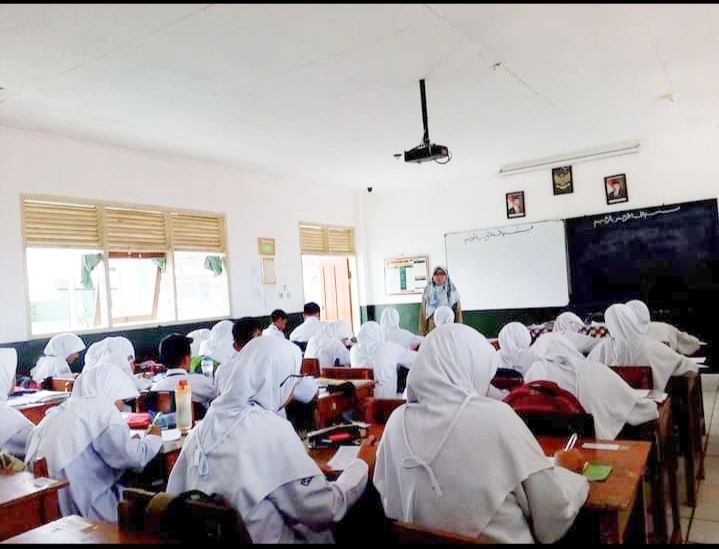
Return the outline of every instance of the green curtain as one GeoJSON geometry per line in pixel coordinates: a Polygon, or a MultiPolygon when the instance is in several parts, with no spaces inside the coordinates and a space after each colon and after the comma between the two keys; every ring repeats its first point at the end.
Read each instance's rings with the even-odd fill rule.
{"type": "Polygon", "coordinates": [[[164,273],[166,272],[167,261],[167,257],[160,257],[158,258],[152,258],[153,263],[160,268],[161,272],[164,273]]]}
{"type": "Polygon", "coordinates": [[[103,253],[97,253],[95,254],[86,254],[81,257],[81,282],[84,289],[91,290],[95,289],[92,281],[91,274],[94,269],[103,259],[103,253]]]}
{"type": "Polygon", "coordinates": [[[214,276],[218,276],[222,274],[223,270],[222,256],[207,256],[205,260],[204,267],[209,270],[213,272],[214,276]]]}

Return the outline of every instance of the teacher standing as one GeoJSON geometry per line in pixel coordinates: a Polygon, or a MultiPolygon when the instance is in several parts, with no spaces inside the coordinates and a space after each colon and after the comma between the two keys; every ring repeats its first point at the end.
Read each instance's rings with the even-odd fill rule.
{"type": "Polygon", "coordinates": [[[431,281],[425,288],[423,295],[419,318],[419,334],[426,335],[435,327],[433,316],[436,309],[441,306],[445,306],[449,307],[454,311],[454,323],[462,323],[462,313],[459,298],[459,294],[449,277],[446,267],[442,266],[438,266],[433,269],[431,281]]]}

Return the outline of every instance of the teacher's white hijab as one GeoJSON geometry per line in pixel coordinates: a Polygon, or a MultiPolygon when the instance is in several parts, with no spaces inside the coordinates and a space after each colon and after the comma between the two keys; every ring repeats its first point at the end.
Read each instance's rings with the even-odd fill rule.
{"type": "Polygon", "coordinates": [[[29,464],[36,459],[43,457],[47,459],[48,467],[51,475],[59,473],[80,455],[87,447],[93,441],[112,425],[125,425],[120,413],[115,405],[116,401],[137,398],[139,394],[133,382],[119,368],[100,363],[94,368],[82,373],[76,380],[70,398],[60,405],[49,409],[42,421],[34,428],[29,437],[25,462],[29,464]]]}
{"type": "Polygon", "coordinates": [[[482,532],[510,493],[532,474],[551,467],[537,441],[522,421],[508,405],[486,397],[495,371],[494,349],[479,332],[465,325],[452,324],[438,327],[425,339],[408,377],[407,404],[395,410],[388,421],[378,451],[374,482],[380,494],[386,515],[391,518],[435,528],[448,529],[465,535],[476,536],[482,532]]]}
{"type": "Polygon", "coordinates": [[[70,366],[66,360],[75,353],[79,353],[86,348],[85,344],[81,338],[74,334],[68,333],[55,336],[50,339],[43,350],[44,356],[37,361],[36,365],[31,371],[31,376],[34,381],[38,382],[48,377],[71,373],[70,366]]]}
{"type": "Polygon", "coordinates": [[[229,362],[233,359],[236,352],[233,346],[234,340],[232,333],[233,326],[233,322],[229,320],[223,320],[214,325],[210,333],[210,337],[199,345],[199,356],[209,356],[221,364],[229,362]]]}
{"type": "Polygon", "coordinates": [[[435,326],[439,326],[453,323],[455,319],[454,311],[450,307],[444,306],[440,306],[434,311],[433,318],[435,326]]]}
{"type": "Polygon", "coordinates": [[[0,448],[19,431],[32,427],[32,423],[20,412],[9,406],[6,401],[8,397],[9,393],[13,391],[14,380],[16,375],[17,361],[17,351],[13,348],[2,348],[0,351],[0,448]]]}
{"type": "MultiPolygon", "coordinates": [[[[617,374],[604,364],[587,361],[566,337],[555,333],[541,335],[533,346],[537,360],[524,376],[525,383],[540,380],[552,381],[575,396],[587,413],[593,416],[597,439],[614,440],[627,422],[634,407],[644,399],[617,374]]],[[[649,400],[647,407],[655,412],[647,420],[656,418],[656,405],[649,400]]]]}
{"type": "Polygon", "coordinates": [[[531,348],[531,335],[527,327],[518,322],[510,322],[503,327],[498,334],[498,338],[500,346],[499,353],[499,367],[517,370],[523,375],[536,359],[531,348]]]}
{"type": "Polygon", "coordinates": [[[301,378],[289,377],[300,373],[301,353],[297,346],[284,339],[270,337],[254,338],[242,350],[220,396],[212,404],[205,418],[189,434],[169,479],[167,492],[175,494],[196,488],[207,493],[219,493],[227,497],[243,516],[249,515],[256,506],[276,489],[288,482],[321,474],[320,469],[310,457],[291,424],[277,413],[287,401],[301,378]]]}

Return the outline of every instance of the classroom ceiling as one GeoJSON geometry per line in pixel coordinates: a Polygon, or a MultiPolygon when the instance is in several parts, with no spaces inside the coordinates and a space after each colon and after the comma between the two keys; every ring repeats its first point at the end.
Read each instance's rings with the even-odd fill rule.
{"type": "Polygon", "coordinates": [[[479,177],[506,164],[608,144],[703,127],[719,127],[719,5],[547,5],[393,4],[379,5],[67,4],[2,4],[0,12],[0,125],[53,133],[172,156],[224,163],[289,178],[339,186],[384,188],[479,177]],[[419,143],[422,135],[418,80],[426,77],[431,140],[449,146],[454,156],[449,165],[408,165],[392,156],[419,143]]]}

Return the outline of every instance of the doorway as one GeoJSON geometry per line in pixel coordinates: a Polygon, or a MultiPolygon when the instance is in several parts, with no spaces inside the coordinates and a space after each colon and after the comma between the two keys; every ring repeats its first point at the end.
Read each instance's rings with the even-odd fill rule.
{"type": "Polygon", "coordinates": [[[348,323],[355,334],[360,327],[354,323],[359,322],[359,310],[357,290],[355,282],[356,261],[354,256],[302,255],[304,298],[305,302],[313,301],[319,304],[321,308],[321,320],[327,322],[341,319],[348,323]]]}

